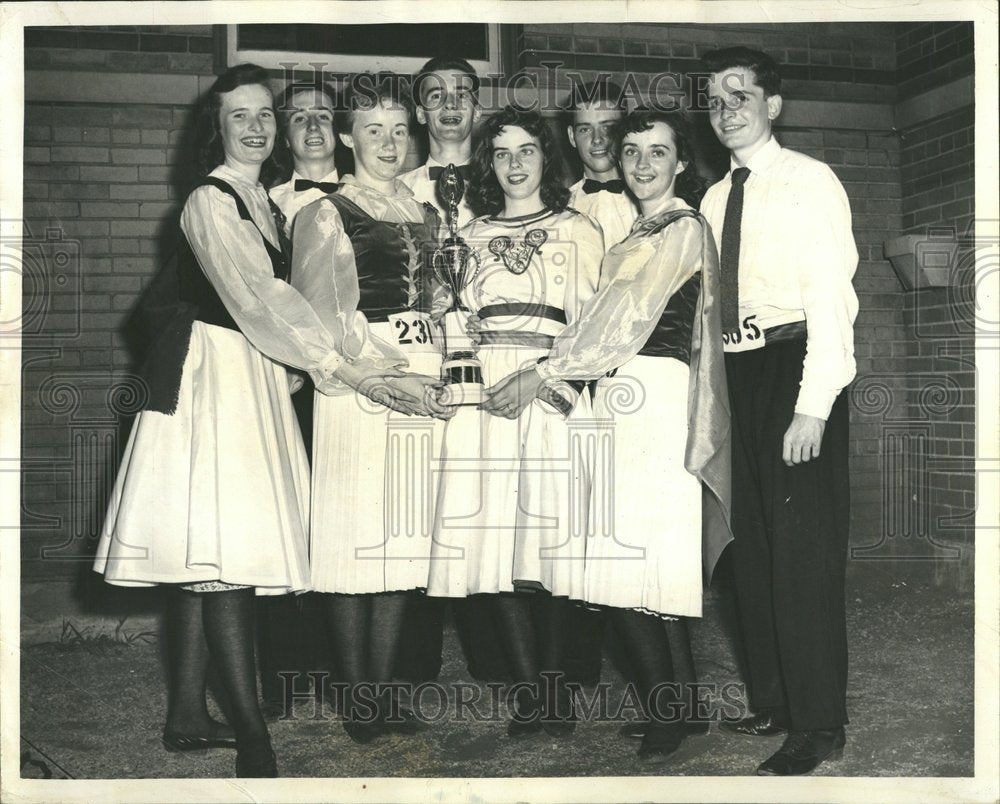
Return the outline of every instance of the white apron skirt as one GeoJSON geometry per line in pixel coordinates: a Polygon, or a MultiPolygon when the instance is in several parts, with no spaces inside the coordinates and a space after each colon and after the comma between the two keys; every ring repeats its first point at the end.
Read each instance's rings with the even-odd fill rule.
{"type": "Polygon", "coordinates": [[[593,460],[589,532],[587,539],[584,599],[587,603],[641,610],[660,615],[702,616],[701,519],[702,483],[683,468],[687,438],[688,366],[674,358],[639,356],[629,361],[612,377],[599,382],[594,414],[605,423],[593,460]]]}
{"type": "Polygon", "coordinates": [[[94,566],[110,584],[125,586],[148,586],[160,583],[190,584],[209,581],[254,586],[258,594],[281,594],[309,589],[306,530],[309,502],[309,468],[291,400],[286,369],[258,352],[240,332],[195,321],[183,369],[177,411],[172,415],[143,410],[134,424],[115,483],[94,566]]]}

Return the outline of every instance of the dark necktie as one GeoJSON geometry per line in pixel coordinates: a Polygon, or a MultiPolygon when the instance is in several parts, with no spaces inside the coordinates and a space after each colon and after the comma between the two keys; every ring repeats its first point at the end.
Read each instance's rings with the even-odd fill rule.
{"type": "Polygon", "coordinates": [[[306,179],[297,179],[294,184],[294,192],[300,192],[311,189],[318,189],[327,195],[337,191],[339,185],[334,182],[317,182],[306,179]]]}
{"type": "Polygon", "coordinates": [[[593,180],[588,178],[583,182],[582,189],[585,194],[591,194],[604,191],[616,194],[622,194],[625,188],[624,182],[620,179],[614,179],[604,182],[593,180]]]}
{"type": "Polygon", "coordinates": [[[733,332],[739,329],[739,288],[738,279],[741,230],[744,196],[744,185],[751,172],[745,167],[733,169],[731,179],[731,188],[726,207],[721,240],[720,266],[721,270],[721,308],[723,332],[733,332]]]}
{"type": "MultiPolygon", "coordinates": [[[[440,166],[430,166],[428,169],[428,174],[430,181],[437,182],[445,168],[440,166]]],[[[457,170],[464,181],[468,182],[471,178],[471,165],[464,165],[456,166],[457,170]]]]}

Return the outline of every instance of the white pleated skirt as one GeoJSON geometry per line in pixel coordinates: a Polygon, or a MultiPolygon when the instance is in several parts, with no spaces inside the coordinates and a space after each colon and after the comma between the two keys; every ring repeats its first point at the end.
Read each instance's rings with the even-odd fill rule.
{"type": "Polygon", "coordinates": [[[595,402],[595,415],[602,423],[594,450],[583,598],[588,603],[640,610],[659,615],[702,616],[701,529],[701,482],[683,468],[687,438],[688,366],[674,358],[636,356],[611,377],[600,381],[595,402]]]}
{"type": "MultiPolygon", "coordinates": [[[[558,596],[581,597],[583,590],[588,474],[578,433],[591,420],[589,394],[583,393],[568,420],[551,407],[535,399],[516,421],[497,417],[471,407],[462,407],[446,425],[440,465],[440,478],[428,594],[451,597],[513,591],[515,586],[540,587],[558,596]]],[[[524,347],[484,346],[479,352],[487,388],[525,366],[532,365],[547,352],[524,347]]]]}
{"type": "MultiPolygon", "coordinates": [[[[407,416],[390,410],[356,393],[330,397],[315,393],[310,563],[312,587],[319,592],[357,594],[420,589],[427,587],[436,485],[435,467],[441,443],[442,422],[428,417],[407,416]]],[[[410,356],[407,371],[440,377],[440,354],[420,353],[410,356]]]]}
{"type": "Polygon", "coordinates": [[[309,504],[309,467],[291,401],[285,368],[259,353],[240,332],[195,321],[183,369],[177,410],[172,416],[144,410],[134,424],[115,483],[94,566],[110,584],[125,586],[149,586],[161,583],[188,584],[211,581],[255,587],[258,594],[281,594],[309,589],[306,527],[309,504]]]}

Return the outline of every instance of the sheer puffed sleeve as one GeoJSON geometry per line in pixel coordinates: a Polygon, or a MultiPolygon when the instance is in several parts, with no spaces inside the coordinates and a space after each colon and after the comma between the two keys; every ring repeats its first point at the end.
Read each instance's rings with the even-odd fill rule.
{"type": "MultiPolygon", "coordinates": [[[[334,337],[340,352],[346,361],[369,368],[374,373],[382,369],[405,368],[408,364],[407,358],[393,346],[373,335],[365,315],[357,309],[360,295],[354,250],[344,230],[340,215],[333,204],[320,199],[301,210],[295,219],[293,253],[292,284],[311,304],[334,337]]],[[[319,389],[328,394],[347,393],[350,389],[345,384],[333,382],[319,389]]]]}
{"type": "Polygon", "coordinates": [[[322,380],[328,378],[343,362],[333,337],[305,298],[287,283],[274,277],[270,260],[254,223],[241,219],[232,198],[214,187],[202,185],[191,193],[181,214],[181,227],[202,269],[242,332],[259,351],[276,361],[309,371],[322,380]]]}
{"type": "Polygon", "coordinates": [[[696,218],[682,217],[654,236],[634,236],[615,247],[605,260],[599,291],[584,305],[578,318],[556,338],[548,359],[537,366],[538,374],[547,380],[561,379],[584,380],[595,379],[620,366],[636,355],[648,340],[671,296],[701,268],[703,246],[701,225],[696,218]]]}

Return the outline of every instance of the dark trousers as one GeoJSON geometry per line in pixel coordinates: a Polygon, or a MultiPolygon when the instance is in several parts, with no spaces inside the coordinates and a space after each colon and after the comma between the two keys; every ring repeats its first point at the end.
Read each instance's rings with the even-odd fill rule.
{"type": "Polygon", "coordinates": [[[793,415],[801,378],[806,341],[800,339],[769,344],[761,350],[725,355],[733,423],[733,569],[748,664],[751,702],[754,709],[787,706],[793,730],[834,728],[846,723],[847,648],[844,589],[849,521],[848,414],[846,393],[840,394],[827,421],[819,458],[789,468],[782,460],[782,440],[793,415]]]}

